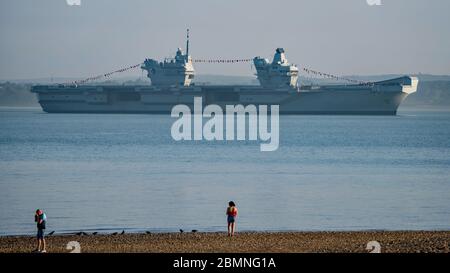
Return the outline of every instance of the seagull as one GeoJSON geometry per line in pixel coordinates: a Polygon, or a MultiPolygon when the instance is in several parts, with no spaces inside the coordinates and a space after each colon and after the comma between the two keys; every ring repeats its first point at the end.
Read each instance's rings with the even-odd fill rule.
{"type": "Polygon", "coordinates": [[[193,233],[195,233],[199,230],[193,229],[195,230],[192,230],[193,233]]]}
{"type": "Polygon", "coordinates": [[[180,233],[181,233],[185,232],[181,229],[179,229],[180,233]]]}
{"type": "Polygon", "coordinates": [[[124,230],[120,233],[121,235],[125,234],[125,230],[124,230]]]}
{"type": "Polygon", "coordinates": [[[150,231],[146,231],[146,234],[151,234],[151,232],[150,231]]]}
{"type": "Polygon", "coordinates": [[[54,234],[55,232],[56,231],[51,231],[53,232],[48,233],[48,236],[50,236],[54,234]]]}
{"type": "Polygon", "coordinates": [[[92,235],[97,235],[99,233],[97,232],[93,232],[92,235]]]}

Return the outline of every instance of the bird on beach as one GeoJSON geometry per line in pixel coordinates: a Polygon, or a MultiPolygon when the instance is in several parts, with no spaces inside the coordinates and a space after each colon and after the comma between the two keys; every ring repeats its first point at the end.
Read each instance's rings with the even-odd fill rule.
{"type": "Polygon", "coordinates": [[[92,235],[97,235],[99,233],[97,232],[93,232],[92,235]]]}
{"type": "Polygon", "coordinates": [[[112,235],[117,235],[118,233],[119,232],[116,232],[112,233],[112,235]]]}
{"type": "Polygon", "coordinates": [[[185,230],[179,229],[180,233],[183,233],[184,231],[185,230]]]}
{"type": "Polygon", "coordinates": [[[54,231],[50,231],[52,232],[48,233],[48,236],[50,236],[54,234],[56,232],[54,231]]]}
{"type": "Polygon", "coordinates": [[[79,233],[75,233],[75,235],[80,236],[82,235],[82,232],[77,232],[79,233]]]}
{"type": "Polygon", "coordinates": [[[199,230],[193,229],[192,232],[195,233],[199,230]]]}
{"type": "Polygon", "coordinates": [[[151,234],[151,232],[150,231],[146,231],[146,234],[151,234]]]}
{"type": "Polygon", "coordinates": [[[82,232],[82,236],[83,235],[87,236],[88,234],[86,232],[82,232]]]}
{"type": "Polygon", "coordinates": [[[124,230],[120,233],[121,235],[125,234],[125,230],[124,230]]]}

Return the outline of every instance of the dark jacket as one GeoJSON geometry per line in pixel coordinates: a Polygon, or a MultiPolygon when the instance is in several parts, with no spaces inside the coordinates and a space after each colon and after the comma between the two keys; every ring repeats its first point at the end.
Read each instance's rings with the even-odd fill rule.
{"type": "Polygon", "coordinates": [[[46,217],[44,213],[40,214],[42,215],[35,215],[35,222],[37,222],[37,228],[40,229],[45,229],[46,227],[46,217]]]}

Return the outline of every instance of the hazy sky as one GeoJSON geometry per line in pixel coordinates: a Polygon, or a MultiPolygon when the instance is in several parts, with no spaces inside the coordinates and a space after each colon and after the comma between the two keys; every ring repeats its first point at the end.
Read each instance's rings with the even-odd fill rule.
{"type": "MultiPolygon", "coordinates": [[[[0,0],[0,79],[17,79],[66,76],[81,77],[99,74],[143,61],[146,57],[161,58],[173,55],[177,47],[185,48],[185,31],[188,26],[191,30],[191,55],[195,58],[251,58],[255,56],[262,56],[272,59],[275,47],[284,47],[289,61],[298,65],[336,74],[430,73],[439,74],[450,74],[450,0],[382,0],[382,6],[369,6],[365,0],[188,0],[81,0],[81,6],[68,6],[65,0],[0,0]]],[[[253,75],[249,64],[219,64],[215,65],[195,64],[197,74],[253,75]]],[[[138,70],[130,75],[140,76],[142,72],[138,70]]]]}

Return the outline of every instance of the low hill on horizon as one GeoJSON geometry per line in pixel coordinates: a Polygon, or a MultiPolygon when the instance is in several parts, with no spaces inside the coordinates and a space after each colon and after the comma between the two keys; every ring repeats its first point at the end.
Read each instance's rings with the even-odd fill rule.
{"type": "MultiPolygon", "coordinates": [[[[418,91],[407,98],[407,100],[401,105],[404,107],[446,107],[450,108],[450,76],[446,76],[419,74],[418,76],[420,81],[418,91]]],[[[55,84],[55,82],[69,82],[74,79],[64,78],[59,78],[47,79],[46,78],[31,80],[16,80],[0,82],[0,106],[9,106],[13,107],[28,106],[39,106],[38,102],[35,95],[29,91],[32,85],[37,84],[55,84]]],[[[200,85],[209,85],[213,84],[222,85],[258,85],[257,77],[245,76],[213,75],[196,75],[195,84],[200,85]]],[[[115,84],[132,85],[146,85],[151,84],[149,80],[141,77],[137,78],[126,77],[104,81],[91,83],[97,85],[111,85],[115,84]]],[[[363,81],[378,81],[402,76],[404,75],[379,75],[377,76],[347,76],[347,78],[363,81]]],[[[336,84],[336,82],[324,79],[316,79],[300,77],[299,83],[308,84],[336,84]]]]}

